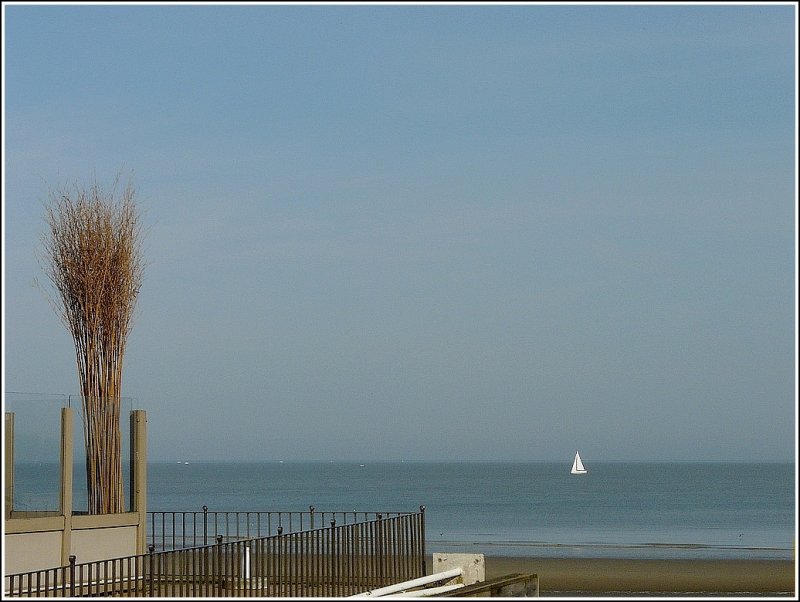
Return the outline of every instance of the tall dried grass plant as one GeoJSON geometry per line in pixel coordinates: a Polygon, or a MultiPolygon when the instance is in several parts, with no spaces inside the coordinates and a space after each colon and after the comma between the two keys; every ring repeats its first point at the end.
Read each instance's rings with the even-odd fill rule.
{"type": "Polygon", "coordinates": [[[119,177],[108,194],[95,183],[89,188],[77,186],[51,193],[46,209],[47,230],[44,239],[45,269],[58,294],[52,303],[73,338],[82,400],[89,514],[126,512],[122,466],[120,410],[123,362],[135,306],[143,276],[143,267],[140,220],[134,198],[134,189],[129,180],[120,197],[115,199],[119,177]]]}

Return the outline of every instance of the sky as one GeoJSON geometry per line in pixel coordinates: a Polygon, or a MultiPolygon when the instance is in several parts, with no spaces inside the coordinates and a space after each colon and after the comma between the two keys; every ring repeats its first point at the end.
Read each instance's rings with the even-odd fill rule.
{"type": "Polygon", "coordinates": [[[796,7],[790,4],[674,5],[25,5],[3,4],[3,403],[23,420],[62,396],[79,392],[72,341],[47,300],[47,281],[40,263],[48,191],[69,183],[110,185],[117,173],[133,180],[143,221],[146,270],[125,360],[123,392],[129,406],[146,410],[151,461],[571,461],[577,448],[587,464],[610,461],[794,461],[797,435],[796,7]]]}

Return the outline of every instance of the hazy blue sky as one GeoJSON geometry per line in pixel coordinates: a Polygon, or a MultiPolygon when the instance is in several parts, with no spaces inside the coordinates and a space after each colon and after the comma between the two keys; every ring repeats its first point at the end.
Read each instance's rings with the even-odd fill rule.
{"type": "Polygon", "coordinates": [[[71,339],[33,279],[45,280],[37,261],[47,188],[74,181],[109,183],[118,171],[133,172],[147,226],[147,270],[126,360],[123,393],[147,411],[151,459],[517,460],[570,462],[576,447],[587,463],[624,460],[793,461],[795,448],[796,136],[795,7],[791,5],[507,6],[24,6],[4,5],[4,390],[74,394],[78,390],[71,339]]]}

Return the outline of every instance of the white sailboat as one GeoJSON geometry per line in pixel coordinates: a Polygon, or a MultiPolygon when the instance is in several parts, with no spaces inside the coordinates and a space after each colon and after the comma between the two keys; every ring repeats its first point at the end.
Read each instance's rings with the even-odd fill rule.
{"type": "Polygon", "coordinates": [[[577,450],[575,456],[571,470],[571,474],[587,474],[588,471],[585,468],[582,462],[577,450]]]}

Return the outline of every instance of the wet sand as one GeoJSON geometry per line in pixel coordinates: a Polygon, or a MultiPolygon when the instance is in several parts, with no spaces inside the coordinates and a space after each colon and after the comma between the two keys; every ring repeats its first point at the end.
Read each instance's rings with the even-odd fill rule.
{"type": "Polygon", "coordinates": [[[650,595],[665,596],[676,595],[765,596],[795,596],[796,578],[795,562],[791,560],[679,560],[611,559],[605,558],[589,559],[535,558],[486,556],[486,579],[514,573],[538,573],[541,596],[599,596],[650,595]]]}

